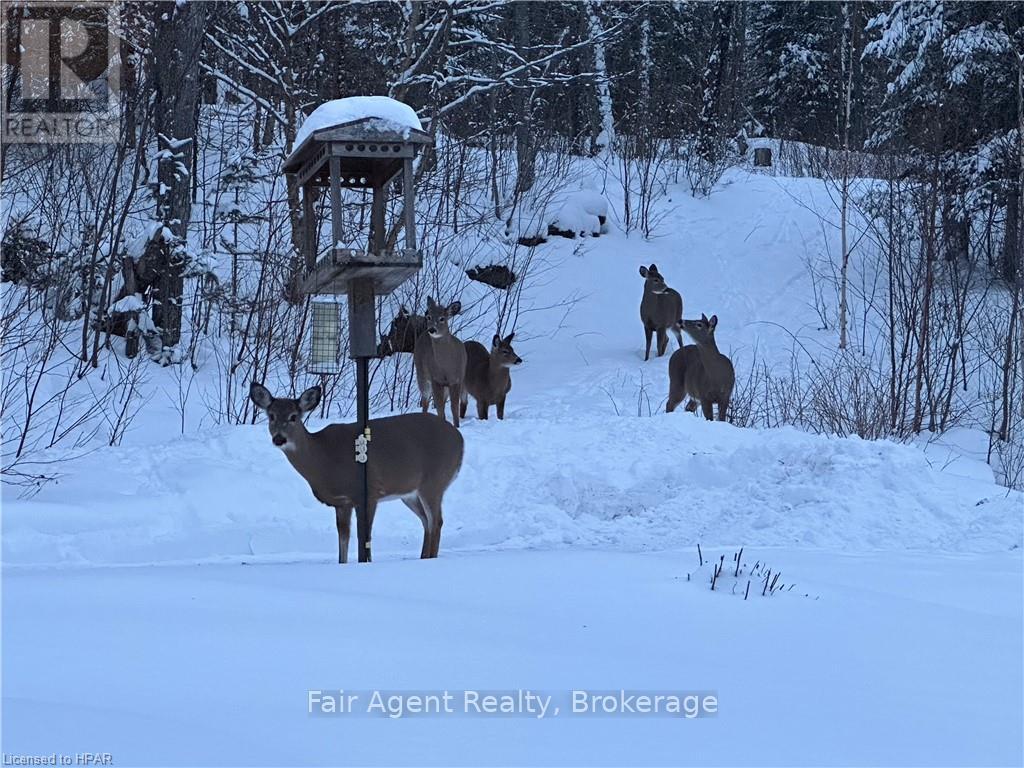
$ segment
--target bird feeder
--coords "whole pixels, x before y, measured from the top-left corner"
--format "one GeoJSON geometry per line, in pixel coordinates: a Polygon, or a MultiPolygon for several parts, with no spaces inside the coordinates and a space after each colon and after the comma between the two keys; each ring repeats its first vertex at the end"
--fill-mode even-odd
{"type": "Polygon", "coordinates": [[[316,297],[311,305],[312,312],[311,325],[311,351],[308,368],[312,373],[323,374],[335,374],[341,372],[341,336],[340,305],[331,297],[316,297]]]}
{"type": "MultiPolygon", "coordinates": [[[[389,294],[422,267],[422,256],[416,242],[413,161],[418,149],[434,144],[410,107],[385,97],[353,97],[324,103],[305,120],[296,138],[294,150],[285,160],[281,169],[301,192],[303,229],[302,243],[306,272],[301,288],[304,294],[320,297],[347,296],[350,357],[357,362],[357,417],[365,436],[369,414],[368,360],[377,356],[376,297],[389,294]],[[365,250],[343,247],[342,191],[346,189],[372,190],[370,229],[365,250]],[[401,176],[404,217],[404,248],[386,248],[387,196],[394,180],[401,176]],[[318,258],[320,233],[314,205],[320,188],[329,190],[331,238],[325,253],[318,258]]],[[[311,368],[320,372],[337,372],[340,366],[340,315],[336,304],[319,300],[313,302],[311,368]]],[[[365,490],[358,517],[359,561],[369,561],[369,542],[365,537],[365,490]]],[[[361,460],[365,481],[366,455],[361,460]]]]}

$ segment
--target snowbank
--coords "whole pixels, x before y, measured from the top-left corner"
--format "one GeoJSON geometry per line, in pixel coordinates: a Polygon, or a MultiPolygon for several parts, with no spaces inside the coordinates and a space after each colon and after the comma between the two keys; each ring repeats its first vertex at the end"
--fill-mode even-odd
{"type": "Polygon", "coordinates": [[[607,225],[609,205],[607,199],[596,191],[585,189],[571,191],[559,191],[546,198],[525,201],[514,218],[515,232],[509,233],[519,238],[546,238],[551,234],[562,234],[568,237],[606,234],[609,230],[607,225]]]}
{"type": "Polygon", "coordinates": [[[298,130],[293,147],[300,147],[307,137],[318,130],[367,118],[377,118],[394,125],[397,131],[404,133],[409,129],[422,130],[422,125],[414,110],[406,104],[384,96],[356,96],[329,101],[319,106],[307,117],[298,130]]]}
{"type": "Polygon", "coordinates": [[[608,204],[606,199],[597,192],[586,190],[579,190],[568,195],[555,210],[555,215],[551,218],[550,225],[560,231],[574,233],[579,235],[586,234],[596,235],[608,231],[604,226],[608,216],[608,204]]]}
{"type": "MultiPolygon", "coordinates": [[[[1007,493],[988,479],[940,471],[917,447],[815,436],[792,429],[745,430],[678,413],[642,418],[581,413],[529,419],[513,413],[503,422],[465,422],[466,452],[463,470],[447,496],[443,551],[571,547],[657,550],[694,544],[827,547],[845,551],[920,549],[958,551],[1005,550],[1021,542],[1020,494],[1007,493]]],[[[336,551],[333,513],[313,499],[307,485],[273,446],[262,423],[142,447],[105,450],[68,466],[69,476],[27,501],[4,498],[3,559],[8,564],[89,564],[230,561],[291,556],[333,559],[336,551]]],[[[417,557],[422,528],[402,504],[383,503],[374,530],[375,551],[388,557],[417,557]]]]}

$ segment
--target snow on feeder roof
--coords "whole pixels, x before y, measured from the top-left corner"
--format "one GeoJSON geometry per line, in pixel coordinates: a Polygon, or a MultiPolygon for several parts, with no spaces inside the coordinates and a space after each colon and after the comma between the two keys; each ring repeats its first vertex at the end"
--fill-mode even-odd
{"type": "MultiPolygon", "coordinates": [[[[388,97],[378,96],[358,96],[329,101],[316,108],[303,123],[297,133],[292,152],[285,160],[282,167],[283,172],[302,174],[303,167],[311,163],[318,169],[329,154],[354,159],[346,163],[352,173],[345,186],[372,186],[381,169],[369,177],[360,173],[368,168],[354,158],[396,160],[413,155],[416,145],[432,144],[432,139],[422,128],[421,122],[412,107],[388,97]],[[330,151],[323,146],[328,143],[334,145],[330,151]]],[[[325,186],[328,180],[319,173],[314,183],[325,186]]]]}

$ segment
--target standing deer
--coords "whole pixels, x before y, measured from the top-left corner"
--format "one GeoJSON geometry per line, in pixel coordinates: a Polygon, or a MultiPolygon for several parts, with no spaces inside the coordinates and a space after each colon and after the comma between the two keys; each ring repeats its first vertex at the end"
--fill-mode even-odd
{"type": "Polygon", "coordinates": [[[729,358],[718,351],[714,336],[718,320],[715,314],[709,320],[703,313],[700,320],[678,320],[678,327],[694,340],[697,344],[685,346],[673,353],[669,362],[670,387],[666,410],[671,413],[687,395],[691,398],[686,407],[686,411],[695,412],[699,402],[706,420],[713,420],[713,404],[718,404],[718,420],[725,421],[735,381],[734,368],[729,358]]]}
{"type": "MultiPolygon", "coordinates": [[[[443,521],[442,497],[460,470],[463,456],[463,438],[458,430],[432,414],[407,414],[368,421],[371,435],[368,450],[367,542],[369,542],[377,502],[398,498],[418,516],[424,528],[421,558],[437,558],[443,521]]],[[[339,550],[339,563],[347,563],[352,508],[362,502],[362,469],[355,459],[355,441],[360,432],[358,424],[333,424],[311,434],[304,425],[304,417],[319,405],[322,388],[315,386],[304,391],[298,399],[274,398],[262,384],[251,383],[250,398],[256,406],[266,412],[273,444],[281,449],[292,466],[307,481],[317,501],[335,508],[339,550]]]]}
{"type": "Polygon", "coordinates": [[[399,353],[414,353],[416,340],[426,327],[426,318],[421,315],[413,314],[403,305],[393,320],[387,334],[381,336],[381,340],[378,346],[378,357],[385,357],[399,353]]]}
{"type": "Polygon", "coordinates": [[[645,361],[649,360],[652,336],[657,331],[657,356],[661,356],[665,353],[668,343],[667,331],[671,329],[681,349],[682,339],[677,323],[682,317],[683,302],[680,294],[667,286],[656,265],[652,263],[649,267],[641,266],[639,270],[641,276],[645,278],[644,290],[640,308],[640,315],[644,326],[646,342],[645,361]]]}
{"type": "Polygon", "coordinates": [[[429,402],[432,397],[437,415],[443,419],[446,392],[451,401],[452,421],[455,426],[459,426],[460,405],[465,396],[463,389],[466,367],[466,349],[460,340],[451,333],[448,320],[461,310],[461,303],[456,301],[446,307],[437,304],[432,297],[428,297],[425,332],[420,335],[416,342],[414,352],[414,366],[421,397],[422,412],[427,412],[429,402]]]}
{"type": "MultiPolygon", "coordinates": [[[[524,361],[516,353],[511,343],[514,337],[514,332],[503,339],[500,335],[494,335],[490,354],[480,342],[470,340],[465,342],[467,360],[465,382],[465,391],[476,399],[478,419],[487,420],[490,404],[496,405],[497,418],[503,421],[506,396],[511,388],[510,368],[520,364],[524,361]]],[[[465,418],[468,402],[464,396],[460,409],[461,417],[465,418]]]]}

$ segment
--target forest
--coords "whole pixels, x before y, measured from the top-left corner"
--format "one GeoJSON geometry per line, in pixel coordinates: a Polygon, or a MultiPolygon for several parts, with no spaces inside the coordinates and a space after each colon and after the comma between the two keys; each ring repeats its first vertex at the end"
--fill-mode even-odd
{"type": "MultiPolygon", "coordinates": [[[[418,221],[427,264],[421,277],[379,307],[383,333],[402,304],[421,309],[427,295],[456,295],[470,267],[504,270],[520,279],[489,300],[487,326],[513,331],[548,222],[535,222],[550,196],[572,184],[578,160],[600,164],[604,187],[615,186],[617,226],[626,236],[654,242],[661,236],[669,185],[682,183],[693,197],[708,197],[727,169],[751,163],[758,147],[774,149],[769,173],[822,179],[831,204],[819,214],[841,235],[836,252],[810,264],[821,327],[836,332],[839,354],[783,364],[751,359],[733,421],[752,425],[795,424],[813,431],[904,439],[969,423],[990,435],[989,455],[1005,454],[1006,474],[1020,483],[1022,457],[1009,448],[1021,428],[1021,93],[1024,4],[1000,2],[290,2],[128,2],[117,5],[111,59],[117,74],[117,132],[113,143],[2,144],[4,477],[31,487],[47,480],[46,450],[118,444],[135,415],[146,408],[149,362],[170,367],[183,425],[187,400],[217,423],[247,423],[256,417],[245,395],[249,380],[277,379],[295,390],[305,375],[310,301],[299,289],[303,216],[296,189],[279,172],[305,116],[323,101],[350,95],[386,95],[413,106],[436,146],[417,160],[418,221]]],[[[384,358],[375,373],[375,404],[402,408],[409,403],[410,372],[384,358]]],[[[26,87],[18,66],[21,3],[7,4],[6,109],[11,109],[26,87]]],[[[323,413],[348,413],[352,370],[324,377],[323,413]]],[[[346,238],[364,244],[368,198],[346,192],[346,238]]],[[[101,9],[90,23],[101,27],[114,18],[101,9]]]]}

